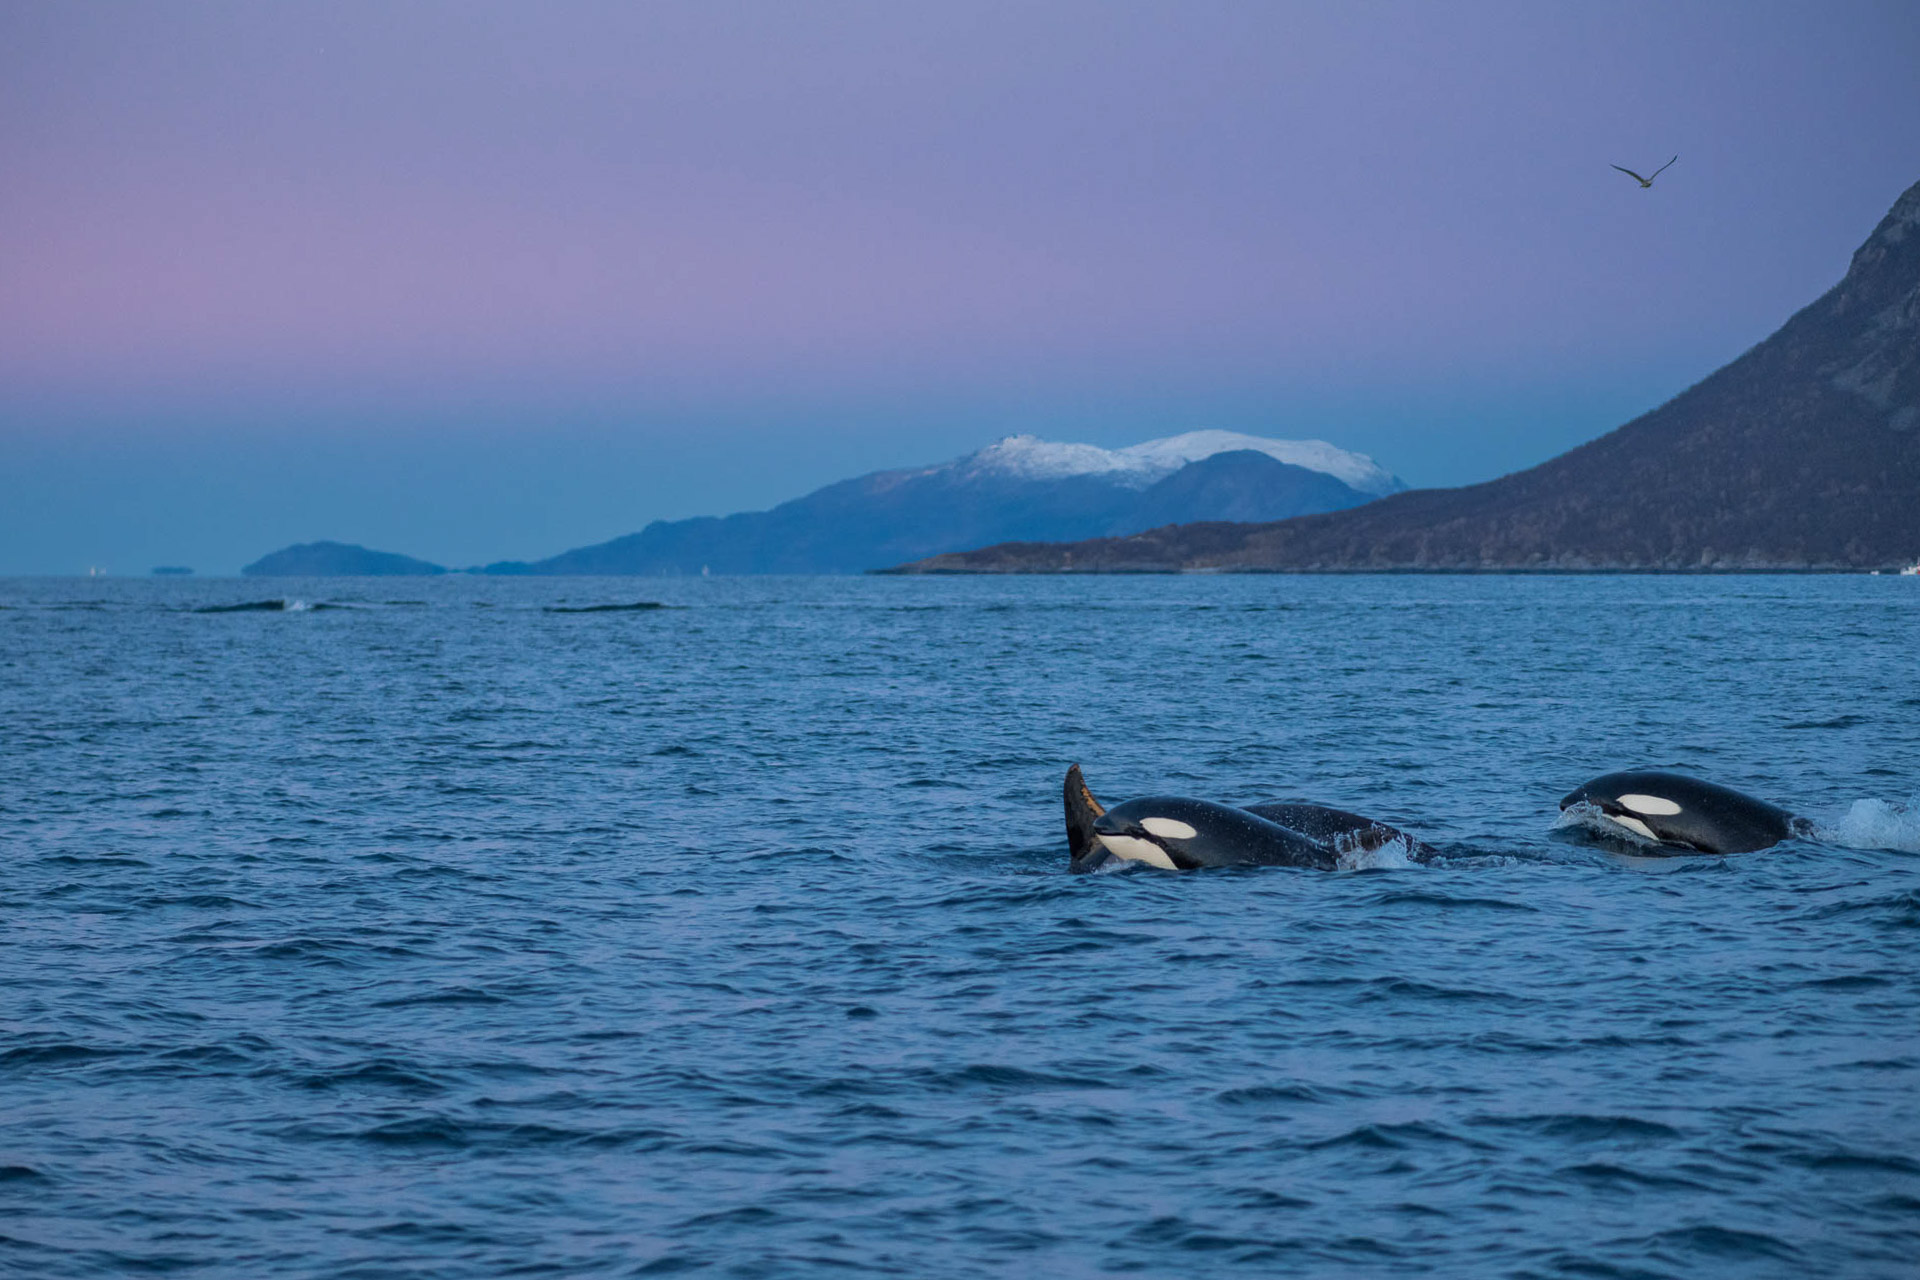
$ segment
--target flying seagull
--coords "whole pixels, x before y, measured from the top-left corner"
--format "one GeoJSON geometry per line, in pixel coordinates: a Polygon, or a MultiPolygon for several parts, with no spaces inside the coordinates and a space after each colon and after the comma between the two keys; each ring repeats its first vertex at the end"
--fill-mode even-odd
{"type": "Polygon", "coordinates": [[[1649,176],[1643,176],[1633,170],[1617,165],[1610,166],[1634,178],[1643,189],[1651,187],[1655,178],[1668,167],[1672,165],[1678,159],[1677,154],[1649,176]]]}

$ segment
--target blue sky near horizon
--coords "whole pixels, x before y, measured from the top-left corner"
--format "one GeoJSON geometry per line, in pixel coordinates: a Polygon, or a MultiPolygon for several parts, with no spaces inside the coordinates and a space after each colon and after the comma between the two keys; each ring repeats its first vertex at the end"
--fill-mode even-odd
{"type": "Polygon", "coordinates": [[[1468,484],[1538,462],[1660,403],[1760,339],[1839,278],[1850,254],[1920,168],[1920,13],[1911,3],[1745,4],[751,3],[71,3],[0,7],[0,575],[146,569],[172,562],[221,573],[289,542],[334,537],[458,565],[551,554],[669,518],[763,507],[844,476],[961,455],[1013,430],[1115,446],[1204,426],[1329,441],[1367,453],[1414,484],[1468,484]],[[1682,159],[1647,192],[1606,166],[1654,167],[1677,151],[1682,159]]]}

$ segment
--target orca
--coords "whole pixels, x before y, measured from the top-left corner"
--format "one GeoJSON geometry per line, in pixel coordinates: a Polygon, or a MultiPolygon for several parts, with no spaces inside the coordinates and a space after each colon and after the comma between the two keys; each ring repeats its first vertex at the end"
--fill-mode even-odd
{"type": "Polygon", "coordinates": [[[1203,800],[1169,796],[1155,796],[1133,799],[1108,810],[1093,823],[1095,840],[1116,857],[1172,871],[1229,866],[1288,866],[1330,870],[1338,863],[1332,848],[1248,811],[1203,800]]]}
{"type": "Polygon", "coordinates": [[[1435,851],[1390,826],[1341,810],[1301,802],[1273,803],[1239,808],[1202,800],[1171,796],[1146,796],[1106,809],[1092,795],[1077,764],[1070,767],[1065,782],[1065,811],[1071,871],[1088,873],[1135,861],[1170,871],[1229,866],[1287,866],[1326,870],[1336,869],[1343,853],[1374,850],[1394,840],[1404,841],[1413,857],[1423,860],[1435,851]]]}
{"type": "MultiPolygon", "coordinates": [[[[1763,850],[1792,837],[1811,835],[1811,824],[1785,810],[1729,788],[1681,774],[1654,770],[1632,770],[1607,774],[1584,783],[1559,801],[1561,811],[1586,805],[1614,828],[1638,837],[1634,844],[1652,843],[1664,849],[1682,853],[1728,854],[1763,850]]],[[[1595,828],[1596,834],[1609,834],[1610,828],[1595,828]]]]}

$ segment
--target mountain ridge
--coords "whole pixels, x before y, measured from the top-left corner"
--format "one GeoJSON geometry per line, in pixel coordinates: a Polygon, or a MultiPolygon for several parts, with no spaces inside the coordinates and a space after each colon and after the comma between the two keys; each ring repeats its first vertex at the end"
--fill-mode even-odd
{"type": "MultiPolygon", "coordinates": [[[[1406,486],[1370,458],[1318,440],[1282,440],[1204,429],[1117,449],[1010,435],[972,453],[931,466],[874,472],[828,485],[767,510],[652,523],[637,532],[532,562],[503,561],[466,571],[500,575],[654,575],[862,572],[918,556],[1009,538],[1069,538],[1138,531],[1161,523],[1202,519],[1259,520],[1352,507],[1406,486]]],[[[286,548],[247,566],[243,573],[305,576],[445,572],[439,565],[345,544],[315,543],[286,548]]]]}
{"type": "Polygon", "coordinates": [[[1224,432],[1191,432],[1118,450],[1011,435],[968,455],[933,466],[882,471],[843,480],[763,511],[655,522],[635,533],[533,562],[499,562],[480,571],[497,574],[606,574],[635,575],[863,572],[938,551],[1012,538],[1084,537],[1136,531],[1169,520],[1271,518],[1355,506],[1405,486],[1369,458],[1319,441],[1283,441],[1224,432]]]}
{"type": "Polygon", "coordinates": [[[1404,491],[1356,509],[1256,524],[1200,523],[1069,543],[1011,543],[923,559],[889,573],[1470,570],[1857,570],[1897,568],[1920,555],[1920,183],[1905,191],[1854,255],[1843,279],[1751,349],[1654,410],[1536,467],[1469,487],[1404,491]]]}

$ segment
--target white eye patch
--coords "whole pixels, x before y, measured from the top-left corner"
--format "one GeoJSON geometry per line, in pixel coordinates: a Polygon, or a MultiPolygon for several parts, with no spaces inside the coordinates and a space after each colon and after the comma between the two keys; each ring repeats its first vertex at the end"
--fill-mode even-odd
{"type": "Polygon", "coordinates": [[[1679,814],[1682,808],[1679,804],[1666,798],[1640,794],[1626,794],[1619,797],[1618,801],[1622,806],[1640,814],[1659,816],[1669,816],[1679,814]]]}
{"type": "Polygon", "coordinates": [[[1119,858],[1140,862],[1165,870],[1178,870],[1164,850],[1150,841],[1124,836],[1102,834],[1095,836],[1105,848],[1119,858]]]}
{"type": "Polygon", "coordinates": [[[1153,835],[1168,839],[1191,839],[1197,834],[1196,829],[1189,824],[1173,819],[1158,817],[1149,817],[1141,821],[1141,828],[1153,835]]]}

